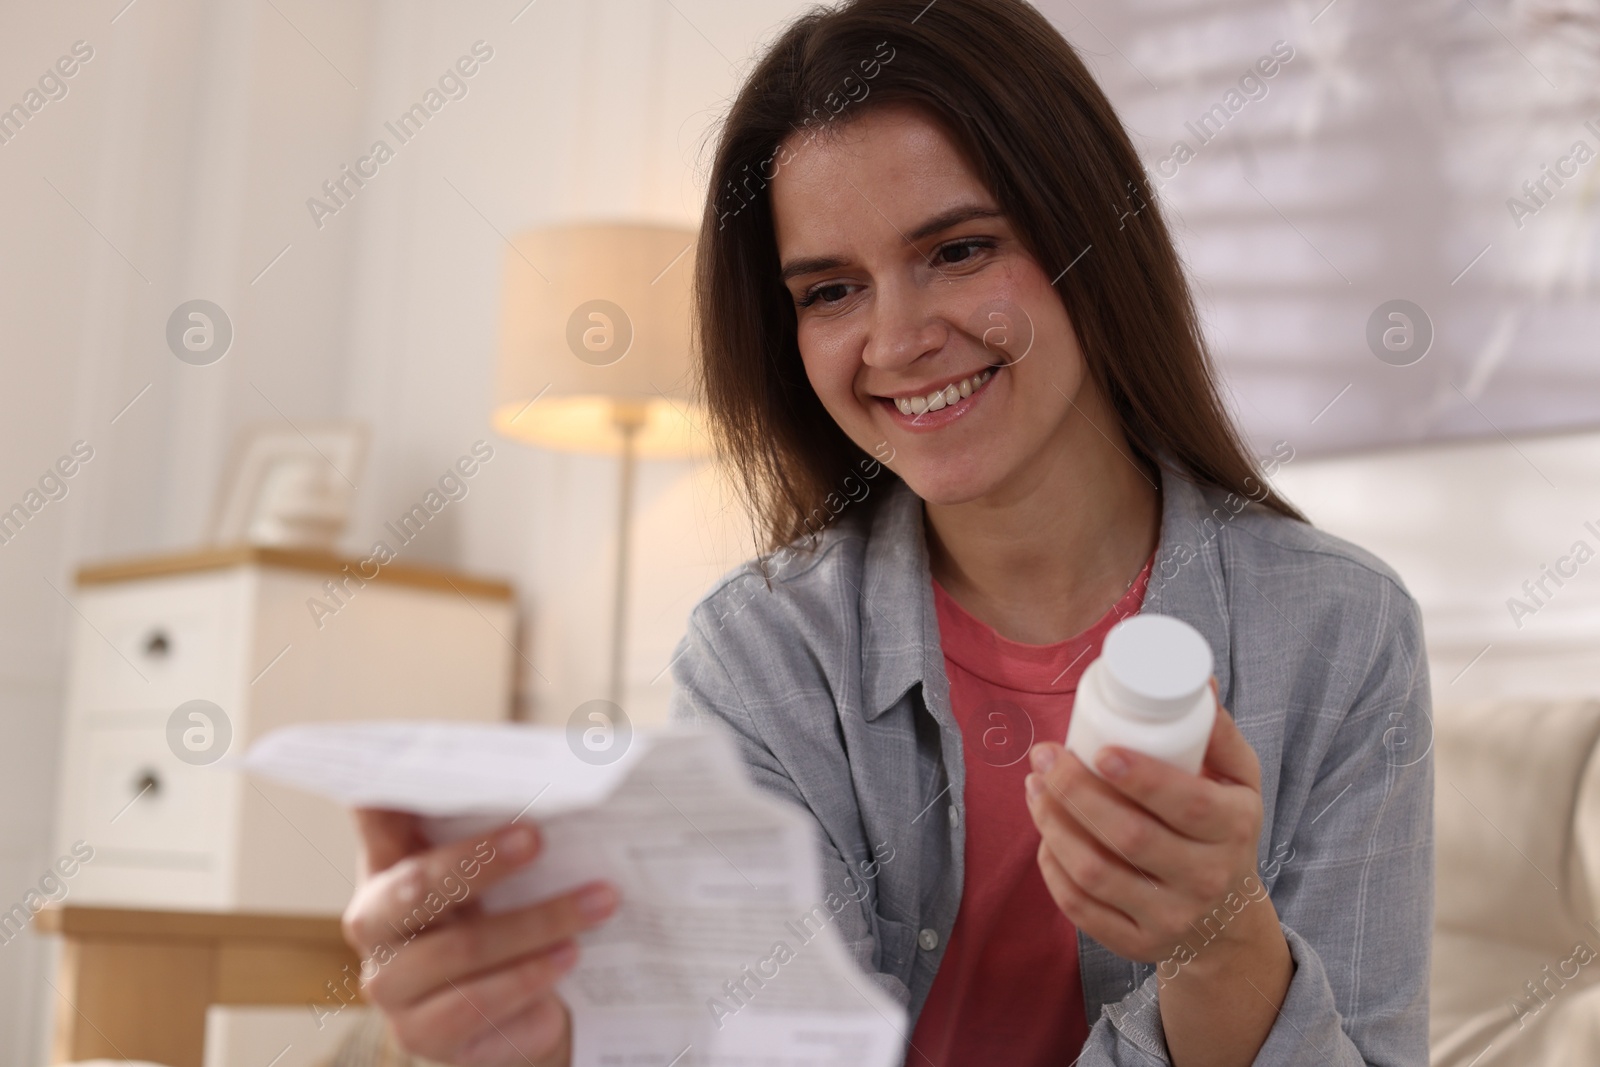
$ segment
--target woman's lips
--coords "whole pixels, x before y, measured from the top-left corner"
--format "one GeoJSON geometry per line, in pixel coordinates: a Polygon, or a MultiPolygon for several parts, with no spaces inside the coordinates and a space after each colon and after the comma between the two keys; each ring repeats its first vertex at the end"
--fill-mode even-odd
{"type": "Polygon", "coordinates": [[[877,398],[898,426],[912,432],[928,432],[945,426],[967,415],[988,391],[1001,367],[986,368],[987,377],[971,389],[970,395],[960,397],[953,403],[946,402],[944,406],[936,410],[925,410],[920,413],[902,411],[897,398],[881,397],[877,398]]]}

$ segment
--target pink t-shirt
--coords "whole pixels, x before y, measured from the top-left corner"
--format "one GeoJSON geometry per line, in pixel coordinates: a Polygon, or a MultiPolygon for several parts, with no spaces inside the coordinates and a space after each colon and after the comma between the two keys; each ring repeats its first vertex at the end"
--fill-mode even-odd
{"type": "Polygon", "coordinates": [[[1031,645],[1008,640],[961,608],[935,580],[934,593],[953,713],[962,730],[965,761],[965,883],[957,918],[937,975],[914,1031],[906,1067],[963,1067],[1004,1063],[1012,1067],[1070,1064],[1088,1037],[1074,926],[1054,904],[1037,866],[1038,833],[1026,807],[1023,782],[1030,769],[1027,753],[1036,740],[1064,741],[1079,677],[1099,653],[1105,634],[1116,622],[1140,611],[1154,556],[1118,602],[1086,632],[1052,645],[1031,645]]]}

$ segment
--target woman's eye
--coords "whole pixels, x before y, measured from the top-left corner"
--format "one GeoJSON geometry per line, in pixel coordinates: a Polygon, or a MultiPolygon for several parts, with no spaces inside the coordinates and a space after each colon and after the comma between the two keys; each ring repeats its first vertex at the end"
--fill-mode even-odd
{"type": "Polygon", "coordinates": [[[808,291],[797,304],[802,308],[810,306],[820,300],[823,304],[833,303],[843,299],[849,286],[843,283],[832,283],[816,286],[808,291]]]}
{"type": "Polygon", "coordinates": [[[993,247],[993,242],[987,240],[971,239],[945,245],[936,251],[935,256],[943,263],[947,265],[956,265],[970,260],[977,250],[993,247]],[[959,253],[952,257],[951,253],[959,253]]]}

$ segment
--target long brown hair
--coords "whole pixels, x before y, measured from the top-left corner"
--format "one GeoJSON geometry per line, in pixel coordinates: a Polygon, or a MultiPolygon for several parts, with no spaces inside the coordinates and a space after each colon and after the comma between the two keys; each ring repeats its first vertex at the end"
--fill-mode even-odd
{"type": "Polygon", "coordinates": [[[780,274],[768,184],[785,159],[778,148],[792,134],[807,139],[882,103],[919,105],[944,126],[997,199],[1063,300],[1091,375],[1119,418],[1131,448],[1151,470],[1164,460],[1191,480],[1241,494],[1296,520],[1304,517],[1266,486],[1222,403],[1182,267],[1142,166],[1113,109],[1070,44],[1024,0],[852,0],[834,9],[816,9],[795,20],[765,53],[739,92],[720,129],[695,267],[695,328],[699,383],[719,449],[732,465],[770,550],[815,529],[807,520],[869,457],[836,425],[807,381],[798,347],[795,311],[780,274]]]}

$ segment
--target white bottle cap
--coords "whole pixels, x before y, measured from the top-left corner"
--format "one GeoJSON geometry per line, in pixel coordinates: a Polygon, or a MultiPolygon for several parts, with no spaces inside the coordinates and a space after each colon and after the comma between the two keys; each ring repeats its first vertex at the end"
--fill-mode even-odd
{"type": "Polygon", "coordinates": [[[1156,614],[1139,614],[1121,621],[1110,630],[1103,643],[1101,680],[1105,694],[1113,705],[1144,718],[1165,720],[1178,717],[1190,709],[1208,684],[1213,668],[1213,653],[1205,639],[1195,628],[1178,618],[1156,614]]]}

